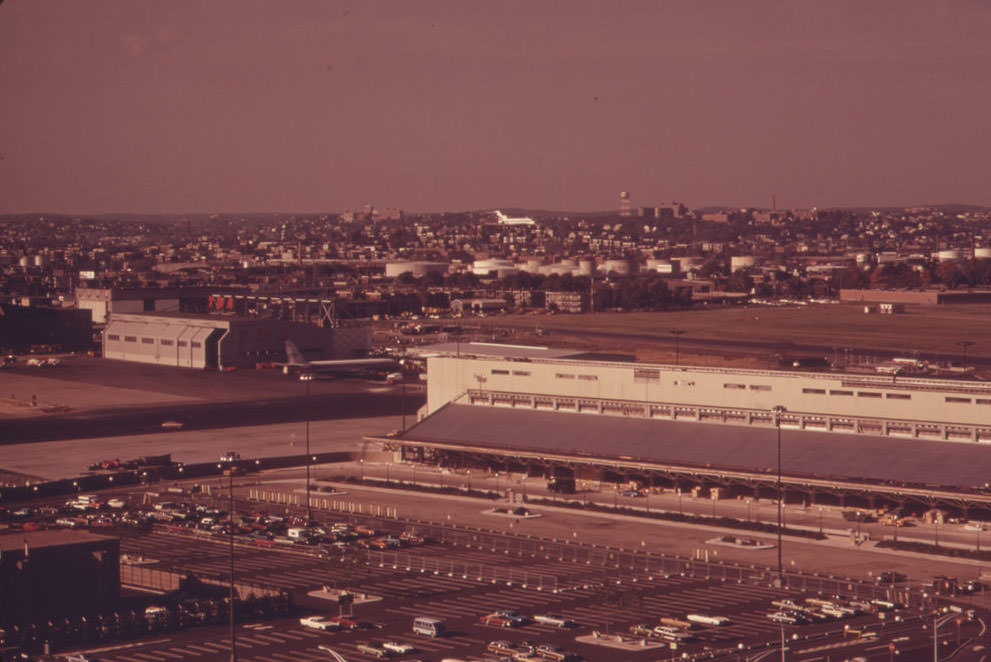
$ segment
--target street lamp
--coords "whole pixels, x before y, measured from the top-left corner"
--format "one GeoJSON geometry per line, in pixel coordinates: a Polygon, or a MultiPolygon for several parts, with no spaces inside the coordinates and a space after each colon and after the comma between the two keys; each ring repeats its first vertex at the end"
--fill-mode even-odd
{"type": "Polygon", "coordinates": [[[675,339],[676,349],[676,365],[680,365],[680,336],[686,333],[686,331],[679,329],[673,329],[668,332],[673,335],[674,335],[675,339]]]}
{"type": "Polygon", "coordinates": [[[967,356],[967,349],[976,343],[973,341],[965,340],[963,341],[958,341],[956,344],[962,348],[963,354],[963,364],[966,368],[967,356]]]}
{"type": "Polygon", "coordinates": [[[401,432],[405,434],[406,426],[406,365],[405,348],[404,351],[404,356],[399,362],[400,369],[401,391],[401,413],[402,419],[401,428],[401,432]]]}
{"type": "MultiPolygon", "coordinates": [[[[781,414],[787,410],[781,405],[773,407],[774,419],[776,429],[777,445],[777,465],[776,486],[778,506],[777,511],[777,551],[778,573],[778,580],[779,588],[783,586],[782,540],[782,465],[781,426],[781,414]]],[[[782,648],[782,659],[784,656],[784,652],[782,648]]]]}
{"type": "Polygon", "coordinates": [[[227,472],[229,480],[229,503],[228,508],[230,573],[229,594],[230,628],[230,662],[236,662],[237,658],[236,644],[235,589],[234,529],[234,514],[235,510],[234,491],[234,480],[235,466],[241,466],[234,461],[225,465],[218,463],[218,467],[227,472]]]}
{"type": "Polygon", "coordinates": [[[310,381],[312,381],[313,375],[308,373],[300,375],[300,380],[304,382],[305,386],[305,444],[306,448],[305,475],[305,488],[306,508],[307,522],[311,521],[310,494],[310,465],[311,461],[310,446],[310,381]]]}

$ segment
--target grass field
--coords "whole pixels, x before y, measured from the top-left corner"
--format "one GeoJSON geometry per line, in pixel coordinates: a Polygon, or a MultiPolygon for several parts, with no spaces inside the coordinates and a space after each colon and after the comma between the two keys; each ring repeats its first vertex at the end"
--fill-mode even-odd
{"type": "Polygon", "coordinates": [[[600,313],[580,315],[530,316],[492,318],[493,323],[512,323],[559,331],[582,330],[638,334],[653,334],[670,340],[672,329],[684,330],[684,338],[738,339],[780,343],[813,344],[837,348],[851,347],[898,350],[910,356],[913,351],[958,355],[965,353],[960,342],[972,342],[966,349],[967,356],[991,357],[991,305],[927,306],[908,307],[905,313],[892,315],[865,314],[861,305],[850,304],[820,305],[778,307],[756,306],[705,309],[657,313],[600,313]]]}

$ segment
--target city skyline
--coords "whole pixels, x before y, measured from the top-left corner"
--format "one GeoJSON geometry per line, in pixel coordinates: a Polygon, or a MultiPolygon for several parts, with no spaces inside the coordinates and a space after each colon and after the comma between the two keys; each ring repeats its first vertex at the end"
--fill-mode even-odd
{"type": "Polygon", "coordinates": [[[0,82],[9,101],[0,108],[0,213],[66,213],[327,212],[359,209],[366,203],[415,211],[504,208],[598,211],[615,208],[620,190],[630,190],[634,206],[679,201],[691,206],[779,208],[991,204],[984,177],[991,162],[991,135],[986,129],[991,93],[983,83],[991,56],[984,34],[991,25],[991,8],[979,3],[674,2],[652,3],[364,3],[268,2],[185,4],[6,2],[0,10],[0,82]]]}

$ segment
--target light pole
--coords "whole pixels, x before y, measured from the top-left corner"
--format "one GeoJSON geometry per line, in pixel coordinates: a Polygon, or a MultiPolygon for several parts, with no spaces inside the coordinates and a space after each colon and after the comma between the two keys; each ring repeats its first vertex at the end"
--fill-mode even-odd
{"type": "Polygon", "coordinates": [[[305,475],[305,487],[306,509],[307,522],[311,521],[310,494],[310,465],[311,461],[310,446],[310,382],[313,378],[313,374],[304,374],[299,377],[305,383],[305,449],[306,455],[305,466],[306,470],[305,475]]]}
{"type": "Polygon", "coordinates": [[[404,351],[404,357],[399,362],[400,366],[401,392],[401,413],[402,419],[401,428],[401,432],[405,434],[406,426],[406,367],[405,348],[404,351]]]}
{"type": "MultiPolygon", "coordinates": [[[[779,405],[773,408],[777,442],[777,473],[776,477],[777,505],[777,552],[778,574],[778,586],[783,588],[782,536],[782,516],[783,512],[782,493],[782,456],[781,433],[781,414],[786,411],[784,407],[779,405]]],[[[782,660],[784,657],[784,651],[782,646],[782,660]]]]}
{"type": "Polygon", "coordinates": [[[230,625],[230,662],[237,662],[236,644],[235,591],[235,569],[234,546],[234,511],[235,507],[234,496],[234,480],[235,467],[241,466],[235,462],[231,462],[226,467],[222,464],[217,466],[226,471],[229,478],[229,503],[228,507],[229,515],[228,519],[229,527],[229,548],[230,570],[229,597],[230,625]]]}
{"type": "Polygon", "coordinates": [[[963,354],[963,364],[966,368],[967,356],[967,349],[976,343],[973,341],[965,340],[963,341],[958,341],[956,344],[962,348],[963,354]]]}
{"type": "Polygon", "coordinates": [[[676,365],[680,365],[680,336],[686,333],[686,331],[679,329],[673,329],[668,332],[673,335],[674,335],[675,339],[676,349],[676,365]]]}

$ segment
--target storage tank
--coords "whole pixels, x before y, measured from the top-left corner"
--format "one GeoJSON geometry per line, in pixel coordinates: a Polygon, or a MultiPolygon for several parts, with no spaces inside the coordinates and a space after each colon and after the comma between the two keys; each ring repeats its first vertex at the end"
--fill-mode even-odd
{"type": "Polygon", "coordinates": [[[730,271],[735,272],[742,269],[751,267],[755,265],[756,261],[755,256],[731,256],[730,261],[730,271]]]}
{"type": "Polygon", "coordinates": [[[526,271],[532,273],[539,273],[541,268],[543,264],[543,260],[539,258],[528,258],[525,263],[521,268],[526,271]]]}
{"type": "Polygon", "coordinates": [[[603,262],[601,269],[606,274],[613,272],[620,275],[629,275],[631,272],[631,268],[630,261],[626,259],[614,259],[608,259],[603,262]]]}
{"type": "Polygon", "coordinates": [[[685,257],[677,258],[678,263],[682,271],[687,271],[692,268],[696,268],[700,267],[704,264],[704,260],[702,257],[694,256],[687,256],[685,257]]]}
{"type": "Polygon", "coordinates": [[[385,276],[394,278],[399,276],[404,273],[409,272],[415,277],[419,278],[424,276],[429,273],[447,273],[449,266],[447,263],[439,262],[417,261],[398,261],[396,262],[388,262],[385,266],[385,276]]]}
{"type": "Polygon", "coordinates": [[[655,271],[659,274],[670,274],[674,272],[674,266],[669,259],[647,258],[644,268],[645,272],[655,271]]]}
{"type": "Polygon", "coordinates": [[[482,276],[488,276],[494,272],[497,278],[501,278],[519,271],[516,265],[510,260],[490,258],[491,259],[476,260],[472,267],[472,271],[475,275],[482,276]]]}

